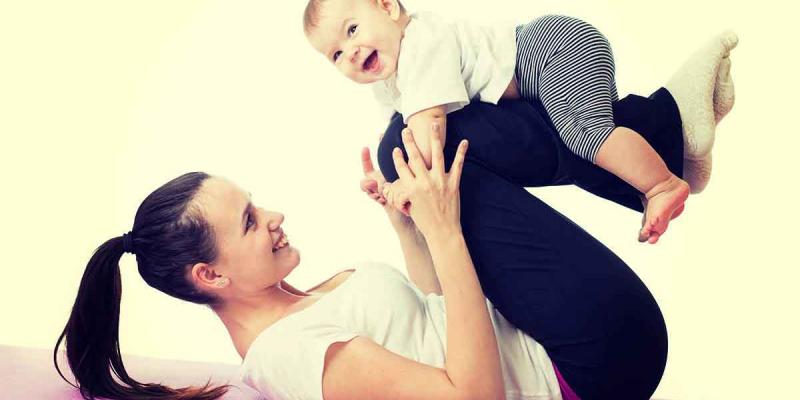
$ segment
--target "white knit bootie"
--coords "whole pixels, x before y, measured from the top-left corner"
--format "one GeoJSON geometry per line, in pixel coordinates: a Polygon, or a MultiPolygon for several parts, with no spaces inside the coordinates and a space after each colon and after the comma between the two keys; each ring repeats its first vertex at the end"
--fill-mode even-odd
{"type": "MultiPolygon", "coordinates": [[[[726,32],[715,37],[707,44],[691,56],[665,86],[673,96],[678,106],[683,123],[684,137],[684,158],[696,160],[702,159],[710,152],[714,142],[714,134],[716,126],[717,115],[724,116],[725,107],[720,108],[720,112],[716,113],[714,108],[715,90],[722,61],[727,58],[738,42],[738,38],[734,32],[726,32]]],[[[717,93],[717,98],[720,104],[732,106],[732,84],[731,89],[717,93]]],[[[726,74],[727,78],[722,79],[723,83],[730,78],[730,74],[726,74]]]]}
{"type": "Polygon", "coordinates": [[[683,178],[689,185],[690,189],[690,193],[695,194],[702,192],[708,184],[711,175],[712,165],[712,153],[710,153],[698,160],[688,159],[684,159],[683,172],[684,170],[683,178]]]}
{"type": "Polygon", "coordinates": [[[717,124],[730,112],[733,107],[735,100],[735,95],[734,84],[730,73],[731,65],[731,61],[730,57],[724,57],[721,61],[719,66],[713,100],[713,104],[715,116],[715,120],[717,124]]]}

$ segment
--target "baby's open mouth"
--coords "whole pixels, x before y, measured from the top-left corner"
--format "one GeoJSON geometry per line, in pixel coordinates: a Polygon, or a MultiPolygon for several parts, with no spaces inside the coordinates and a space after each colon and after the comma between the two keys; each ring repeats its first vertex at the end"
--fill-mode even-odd
{"type": "Polygon", "coordinates": [[[362,66],[362,70],[369,72],[374,72],[378,69],[379,65],[378,54],[377,50],[373,50],[370,54],[365,60],[362,66]]]}

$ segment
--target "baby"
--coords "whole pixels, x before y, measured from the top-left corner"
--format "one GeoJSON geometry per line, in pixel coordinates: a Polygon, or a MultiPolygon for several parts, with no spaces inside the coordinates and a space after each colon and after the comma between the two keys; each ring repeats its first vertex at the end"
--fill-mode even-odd
{"type": "Polygon", "coordinates": [[[574,153],[623,179],[642,193],[646,208],[638,240],[655,243],[665,231],[670,220],[679,215],[689,194],[688,184],[670,172],[655,150],[636,131],[613,124],[612,102],[618,99],[614,77],[614,60],[607,39],[592,26],[580,20],[563,16],[543,16],[521,26],[477,26],[462,22],[451,22],[427,13],[409,14],[398,0],[310,0],[304,13],[304,29],[309,43],[347,77],[356,82],[371,85],[377,98],[382,104],[400,112],[410,129],[428,167],[431,159],[429,139],[431,123],[439,121],[440,132],[446,132],[446,115],[476,100],[496,104],[501,99],[522,98],[541,101],[562,140],[574,153]]]}

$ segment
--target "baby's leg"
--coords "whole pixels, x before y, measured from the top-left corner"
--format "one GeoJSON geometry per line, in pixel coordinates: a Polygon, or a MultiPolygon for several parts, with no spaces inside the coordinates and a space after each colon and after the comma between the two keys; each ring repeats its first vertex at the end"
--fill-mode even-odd
{"type": "Polygon", "coordinates": [[[643,193],[646,200],[642,228],[639,234],[639,241],[654,244],[666,230],[670,220],[678,216],[683,210],[684,204],[689,194],[689,185],[678,177],[669,171],[665,163],[650,145],[644,140],[640,134],[626,127],[617,127],[597,151],[596,164],[621,178],[643,193]]]}
{"type": "Polygon", "coordinates": [[[645,140],[634,130],[613,125],[612,103],[617,97],[615,84],[613,55],[605,37],[590,25],[566,16],[540,22],[541,28],[529,37],[523,34],[517,44],[521,51],[548,57],[540,68],[519,64],[520,78],[521,93],[538,95],[560,136],[570,150],[621,178],[646,195],[648,199],[645,222],[639,238],[655,243],[664,232],[670,220],[680,212],[689,192],[688,185],[669,171],[665,163],[645,140]],[[533,44],[526,43],[524,39],[529,39],[533,44]],[[557,43],[555,52],[552,42],[557,43]]]}

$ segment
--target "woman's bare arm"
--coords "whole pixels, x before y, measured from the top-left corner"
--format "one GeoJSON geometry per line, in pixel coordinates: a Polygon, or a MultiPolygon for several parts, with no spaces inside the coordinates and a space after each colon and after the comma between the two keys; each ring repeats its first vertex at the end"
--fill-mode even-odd
{"type": "Polygon", "coordinates": [[[416,228],[416,227],[410,219],[406,218],[402,220],[392,220],[392,224],[399,240],[407,270],[410,279],[423,293],[428,294],[432,293],[442,295],[442,290],[433,263],[429,249],[424,237],[416,228]]]}
{"type": "Polygon", "coordinates": [[[461,171],[466,151],[466,141],[460,144],[449,173],[444,173],[444,159],[438,124],[434,124],[430,144],[432,160],[430,171],[426,166],[410,132],[406,128],[402,135],[408,158],[408,164],[404,161],[402,153],[398,148],[393,151],[392,156],[399,178],[385,193],[388,203],[399,209],[407,209],[418,228],[425,237],[443,293],[447,317],[446,373],[457,389],[476,393],[478,398],[494,399],[505,398],[498,346],[482,289],[479,282],[461,230],[459,188],[461,171]]]}
{"type": "Polygon", "coordinates": [[[410,280],[425,294],[431,293],[442,294],[441,289],[426,242],[411,219],[400,211],[387,204],[382,195],[382,186],[386,183],[383,175],[374,168],[368,148],[363,148],[361,154],[362,168],[364,176],[361,181],[361,188],[371,198],[382,206],[397,235],[401,248],[410,280]]]}

